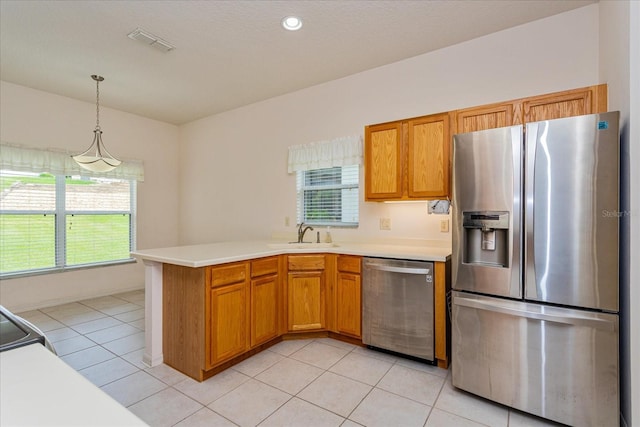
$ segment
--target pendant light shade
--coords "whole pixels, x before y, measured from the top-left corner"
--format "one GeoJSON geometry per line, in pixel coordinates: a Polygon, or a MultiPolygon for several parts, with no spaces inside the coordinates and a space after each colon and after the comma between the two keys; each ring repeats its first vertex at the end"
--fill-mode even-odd
{"type": "Polygon", "coordinates": [[[121,161],[112,156],[106,149],[102,140],[102,131],[99,124],[99,83],[105,79],[101,76],[93,75],[91,77],[96,83],[96,126],[94,130],[94,136],[93,141],[87,150],[80,154],[72,156],[78,165],[85,169],[95,172],[107,172],[112,170],[121,164],[121,161]]]}

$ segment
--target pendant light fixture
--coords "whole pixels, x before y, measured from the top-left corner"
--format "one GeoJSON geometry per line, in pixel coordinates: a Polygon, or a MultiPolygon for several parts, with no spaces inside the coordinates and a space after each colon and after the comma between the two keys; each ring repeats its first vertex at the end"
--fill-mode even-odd
{"type": "Polygon", "coordinates": [[[101,76],[95,75],[90,76],[96,83],[96,126],[94,130],[94,136],[93,141],[89,148],[84,152],[80,154],[71,157],[83,168],[95,172],[107,172],[112,170],[121,164],[121,161],[112,156],[106,149],[102,140],[102,131],[99,122],[99,83],[105,79],[101,76]]]}

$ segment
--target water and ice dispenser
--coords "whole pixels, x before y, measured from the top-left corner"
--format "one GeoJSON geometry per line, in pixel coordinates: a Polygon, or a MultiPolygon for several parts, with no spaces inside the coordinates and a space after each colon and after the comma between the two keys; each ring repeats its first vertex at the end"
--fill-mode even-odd
{"type": "Polygon", "coordinates": [[[501,211],[465,211],[463,214],[463,251],[462,262],[465,264],[477,264],[496,267],[509,267],[509,212],[501,211]]]}

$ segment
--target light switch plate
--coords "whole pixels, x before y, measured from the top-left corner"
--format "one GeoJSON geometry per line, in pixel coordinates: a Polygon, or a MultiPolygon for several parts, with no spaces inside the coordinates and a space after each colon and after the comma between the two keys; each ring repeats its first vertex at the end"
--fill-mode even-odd
{"type": "Polygon", "coordinates": [[[449,220],[447,219],[445,219],[440,221],[440,231],[443,232],[448,232],[449,230],[449,220]]]}
{"type": "Polygon", "coordinates": [[[390,218],[380,218],[380,230],[390,230],[391,228],[391,222],[390,218]]]}

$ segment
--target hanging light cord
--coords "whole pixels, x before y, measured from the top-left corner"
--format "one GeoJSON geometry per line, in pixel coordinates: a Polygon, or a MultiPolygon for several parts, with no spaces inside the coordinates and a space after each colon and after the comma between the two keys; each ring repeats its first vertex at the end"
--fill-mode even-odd
{"type": "Polygon", "coordinates": [[[94,75],[90,76],[96,81],[96,130],[102,130],[100,129],[99,118],[99,82],[103,80],[104,80],[104,78],[100,76],[94,75]]]}
{"type": "Polygon", "coordinates": [[[83,168],[95,172],[109,172],[121,164],[121,161],[112,156],[107,150],[102,141],[102,133],[99,121],[99,83],[105,79],[101,76],[97,75],[91,75],[91,77],[96,83],[96,126],[94,130],[94,135],[93,142],[85,152],[71,157],[83,168]]]}

